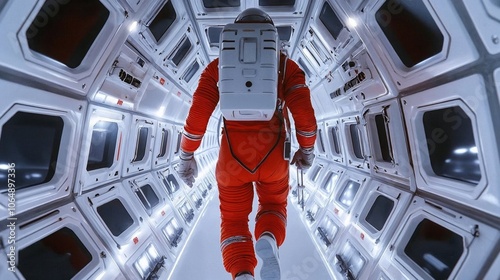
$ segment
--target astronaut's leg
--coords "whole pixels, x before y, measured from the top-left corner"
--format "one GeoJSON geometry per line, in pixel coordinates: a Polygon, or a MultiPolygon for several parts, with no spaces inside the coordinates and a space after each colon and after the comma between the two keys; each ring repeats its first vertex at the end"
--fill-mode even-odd
{"type": "Polygon", "coordinates": [[[252,210],[254,191],[252,181],[245,178],[247,173],[240,169],[237,163],[235,164],[231,158],[221,150],[217,167],[216,172],[219,194],[221,217],[221,252],[225,269],[235,278],[236,274],[244,272],[248,272],[254,275],[254,270],[257,264],[254,251],[253,239],[248,224],[248,217],[252,210]]]}

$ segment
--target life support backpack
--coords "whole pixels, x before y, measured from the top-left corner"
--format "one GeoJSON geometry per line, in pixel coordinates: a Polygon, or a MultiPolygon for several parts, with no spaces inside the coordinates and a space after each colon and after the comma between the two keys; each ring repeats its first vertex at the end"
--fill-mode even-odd
{"type": "Polygon", "coordinates": [[[220,110],[226,120],[241,121],[267,121],[272,118],[276,109],[278,91],[279,45],[278,33],[276,27],[269,23],[235,23],[224,26],[221,35],[221,42],[219,60],[219,82],[220,110]]]}

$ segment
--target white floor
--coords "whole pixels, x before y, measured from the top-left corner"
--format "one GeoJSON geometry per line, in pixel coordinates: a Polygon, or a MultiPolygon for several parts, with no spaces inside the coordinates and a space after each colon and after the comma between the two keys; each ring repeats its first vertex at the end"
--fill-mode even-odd
{"type": "MultiPolygon", "coordinates": [[[[230,274],[226,272],[223,267],[219,244],[219,232],[220,220],[218,198],[218,194],[214,193],[212,199],[206,207],[207,208],[194,230],[183,253],[181,255],[178,263],[170,279],[175,280],[181,280],[214,279],[218,280],[231,279],[230,274]]],[[[288,213],[287,238],[284,243],[280,248],[280,262],[282,270],[282,280],[305,280],[309,279],[320,280],[327,280],[331,278],[312,241],[304,225],[300,219],[297,209],[289,202],[288,213]]],[[[257,206],[256,199],[253,207],[254,211],[250,217],[250,224],[251,230],[253,233],[253,223],[257,206]]],[[[260,280],[259,274],[260,268],[260,263],[256,269],[256,279],[260,280]]]]}

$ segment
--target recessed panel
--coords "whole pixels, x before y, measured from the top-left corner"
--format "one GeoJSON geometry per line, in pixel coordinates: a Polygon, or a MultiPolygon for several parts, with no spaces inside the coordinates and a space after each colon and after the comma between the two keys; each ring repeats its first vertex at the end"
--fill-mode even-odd
{"type": "Polygon", "coordinates": [[[446,1],[412,0],[393,1],[389,0],[370,1],[364,8],[364,21],[367,26],[374,44],[382,46],[376,49],[381,57],[381,62],[391,69],[389,73],[396,87],[403,89],[441,75],[475,61],[479,56],[474,44],[467,31],[462,20],[462,16],[455,8],[452,2],[446,1]]]}
{"type": "Polygon", "coordinates": [[[4,80],[0,80],[0,87],[6,93],[0,102],[0,182],[0,215],[0,220],[4,219],[13,211],[18,215],[36,207],[46,205],[54,201],[68,198],[75,184],[74,178],[79,152],[80,139],[83,125],[83,116],[86,111],[86,101],[60,96],[54,93],[18,84],[4,80]],[[12,197],[15,193],[15,209],[12,209],[12,197]],[[34,96],[36,96],[36,106],[34,106],[34,96]]]}
{"type": "MultiPolygon", "coordinates": [[[[24,112],[18,112],[2,125],[0,140],[0,165],[7,166],[14,164],[14,169],[17,176],[14,177],[17,190],[33,187],[51,181],[57,168],[59,152],[63,133],[64,123],[63,119],[59,116],[53,116],[24,112]]],[[[0,168],[0,177],[7,178],[8,168],[0,168]]],[[[0,192],[7,191],[7,184],[0,185],[0,192]]]]}
{"type": "Polygon", "coordinates": [[[483,278],[483,274],[491,265],[492,258],[497,255],[496,248],[500,236],[498,230],[470,216],[470,211],[464,210],[458,212],[447,207],[424,199],[418,196],[413,196],[410,204],[397,228],[393,237],[380,259],[378,264],[390,279],[401,279],[402,277],[420,279],[474,279],[483,278]]]}
{"type": "Polygon", "coordinates": [[[444,45],[444,37],[435,20],[431,15],[422,0],[402,1],[398,1],[396,5],[392,1],[386,0],[375,14],[376,21],[393,48],[405,66],[409,68],[441,52],[444,45]],[[407,35],[411,32],[411,36],[407,35]]]}
{"type": "Polygon", "coordinates": [[[40,275],[52,279],[69,279],[73,277],[92,261],[92,255],[74,232],[67,227],[63,227],[40,240],[24,248],[19,250],[19,259],[18,268],[21,272],[24,278],[29,279],[39,279],[40,275]]]}
{"type": "Polygon", "coordinates": [[[169,0],[158,12],[152,19],[148,26],[147,26],[149,30],[153,36],[157,43],[162,40],[166,33],[175,21],[177,14],[171,1],[169,0]]]}
{"type": "Polygon", "coordinates": [[[495,130],[493,119],[494,114],[490,113],[489,94],[486,90],[485,83],[481,75],[473,75],[468,77],[435,87],[403,98],[403,106],[410,143],[415,168],[416,184],[417,188],[474,208],[496,215],[500,206],[499,201],[493,201],[489,197],[497,197],[500,193],[494,182],[498,180],[499,175],[495,167],[500,162],[495,136],[490,132],[495,130]]]}

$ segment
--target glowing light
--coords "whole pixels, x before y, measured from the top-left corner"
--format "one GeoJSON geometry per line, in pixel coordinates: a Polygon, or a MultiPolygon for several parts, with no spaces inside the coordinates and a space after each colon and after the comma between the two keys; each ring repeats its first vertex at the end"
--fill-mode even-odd
{"type": "Polygon", "coordinates": [[[136,31],[138,26],[138,22],[137,21],[133,21],[130,25],[129,27],[129,31],[132,32],[136,31]]]}
{"type": "Polygon", "coordinates": [[[151,259],[156,260],[159,258],[159,255],[157,251],[153,245],[150,245],[147,250],[149,255],[150,255],[151,259]]]}
{"type": "Polygon", "coordinates": [[[357,27],[358,24],[356,20],[352,18],[348,18],[347,23],[348,27],[354,28],[357,27]]]}
{"type": "Polygon", "coordinates": [[[478,151],[477,147],[473,147],[469,149],[469,152],[475,154],[479,153],[478,152],[478,151]]]}
{"type": "Polygon", "coordinates": [[[454,154],[464,154],[469,150],[465,148],[459,148],[454,150],[454,154]]]}
{"type": "Polygon", "coordinates": [[[146,254],[143,254],[138,261],[139,266],[144,272],[148,271],[150,266],[150,262],[146,254]]]}
{"type": "Polygon", "coordinates": [[[5,164],[0,164],[0,170],[8,170],[10,168],[9,165],[5,164]]]}
{"type": "Polygon", "coordinates": [[[162,117],[164,114],[166,110],[166,107],[165,106],[161,106],[157,112],[157,114],[156,112],[157,116],[162,117]]]}

